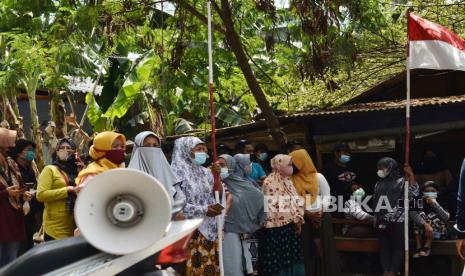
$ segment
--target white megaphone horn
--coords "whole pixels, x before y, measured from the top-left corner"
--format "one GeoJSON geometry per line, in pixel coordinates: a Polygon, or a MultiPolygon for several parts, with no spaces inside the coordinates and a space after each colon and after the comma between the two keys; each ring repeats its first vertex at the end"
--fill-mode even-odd
{"type": "Polygon", "coordinates": [[[75,205],[75,220],[81,234],[93,246],[105,252],[118,255],[130,254],[145,249],[159,240],[163,237],[171,220],[172,204],[169,195],[161,183],[153,177],[141,171],[126,168],[124,169],[113,169],[98,175],[90,181],[80,192],[75,205]]]}

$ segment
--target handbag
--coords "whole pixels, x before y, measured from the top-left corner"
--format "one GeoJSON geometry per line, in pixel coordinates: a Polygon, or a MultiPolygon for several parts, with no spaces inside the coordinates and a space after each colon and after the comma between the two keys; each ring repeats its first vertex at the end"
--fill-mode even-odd
{"type": "Polygon", "coordinates": [[[44,243],[45,239],[44,241],[44,235],[45,233],[43,225],[42,225],[39,230],[39,231],[33,234],[33,239],[34,243],[39,244],[44,243]]]}

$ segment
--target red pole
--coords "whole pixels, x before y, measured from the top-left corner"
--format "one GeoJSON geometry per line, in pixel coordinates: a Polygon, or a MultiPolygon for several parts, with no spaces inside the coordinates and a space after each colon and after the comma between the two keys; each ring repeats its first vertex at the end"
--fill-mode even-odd
{"type": "MultiPolygon", "coordinates": [[[[214,89],[213,84],[211,81],[209,84],[210,101],[211,119],[211,140],[212,144],[213,162],[216,162],[217,158],[216,136],[215,112],[214,95],[214,89]]],[[[214,174],[214,189],[215,191],[219,191],[219,178],[218,174],[214,174]]]]}
{"type": "MultiPolygon", "coordinates": [[[[405,151],[405,165],[409,165],[410,159],[410,141],[411,137],[410,128],[410,71],[410,41],[409,36],[410,26],[410,10],[407,13],[407,55],[406,70],[407,74],[406,79],[406,128],[405,151]]],[[[409,182],[409,180],[406,180],[404,190],[404,246],[405,250],[404,255],[404,275],[407,276],[409,275],[409,220],[408,214],[409,212],[409,195],[408,197],[409,184],[414,184],[409,182]]]]}

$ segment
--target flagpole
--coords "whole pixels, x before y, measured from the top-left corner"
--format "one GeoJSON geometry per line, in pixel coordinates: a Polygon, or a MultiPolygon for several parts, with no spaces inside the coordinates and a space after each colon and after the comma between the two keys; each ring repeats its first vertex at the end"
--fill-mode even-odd
{"type": "MultiPolygon", "coordinates": [[[[207,1],[208,21],[208,51],[209,73],[209,88],[210,100],[211,122],[211,138],[212,144],[213,162],[216,162],[217,158],[216,139],[215,111],[214,97],[213,76],[213,67],[212,44],[212,35],[211,12],[211,1],[207,1]]],[[[223,239],[222,235],[223,231],[222,224],[222,215],[216,217],[217,226],[218,234],[218,251],[220,271],[220,275],[223,276],[224,275],[223,262],[223,249],[222,243],[223,239]]],[[[214,187],[215,199],[217,203],[220,203],[219,188],[219,176],[216,174],[214,174],[214,187]]]]}
{"type": "MultiPolygon", "coordinates": [[[[411,104],[410,93],[410,60],[411,56],[410,52],[411,50],[409,36],[409,30],[410,12],[407,12],[407,48],[406,71],[407,75],[406,76],[406,128],[405,151],[405,165],[409,165],[410,161],[410,140],[411,136],[410,129],[410,108],[411,104]]],[[[409,275],[409,215],[409,180],[406,179],[404,189],[404,243],[405,251],[404,256],[405,260],[404,265],[404,275],[407,276],[409,275]]]]}

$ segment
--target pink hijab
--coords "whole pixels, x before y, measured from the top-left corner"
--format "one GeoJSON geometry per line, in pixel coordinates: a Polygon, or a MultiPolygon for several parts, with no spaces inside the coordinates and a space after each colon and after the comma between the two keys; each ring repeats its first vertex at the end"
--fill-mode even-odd
{"type": "Polygon", "coordinates": [[[271,160],[271,164],[273,171],[264,181],[262,188],[267,204],[268,210],[264,210],[267,212],[267,218],[265,224],[265,228],[271,228],[284,226],[290,223],[296,223],[303,222],[303,216],[304,210],[295,199],[299,197],[299,196],[290,178],[291,177],[281,175],[280,171],[289,165],[292,158],[290,156],[282,154],[278,154],[271,160]],[[280,197],[289,199],[291,200],[280,200],[280,197]]]}

